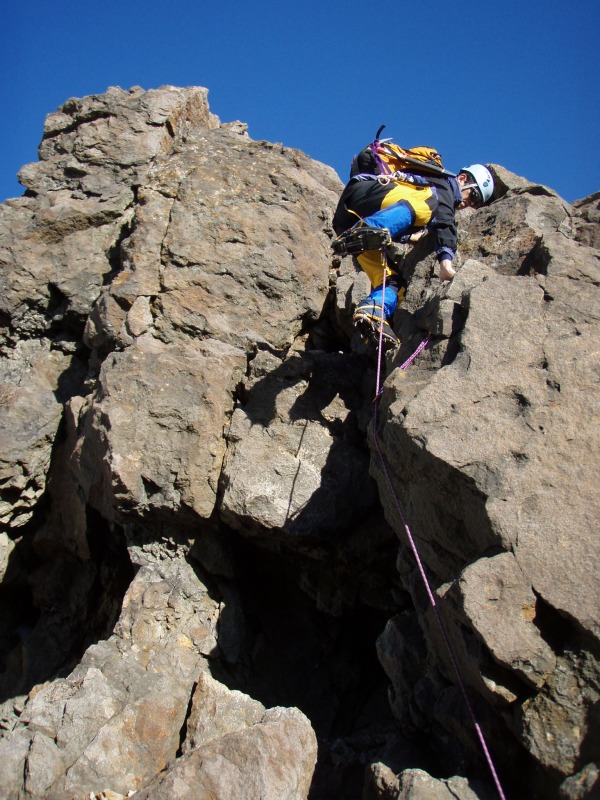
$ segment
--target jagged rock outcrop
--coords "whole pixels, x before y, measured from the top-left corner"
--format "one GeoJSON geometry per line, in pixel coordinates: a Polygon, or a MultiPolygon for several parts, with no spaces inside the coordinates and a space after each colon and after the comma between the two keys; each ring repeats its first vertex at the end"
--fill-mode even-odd
{"type": "Polygon", "coordinates": [[[0,782],[7,798],[164,797],[360,798],[494,797],[454,669],[454,658],[510,797],[592,798],[598,779],[600,670],[597,523],[600,501],[596,477],[600,449],[595,421],[598,401],[599,248],[597,195],[570,206],[553,192],[495,166],[496,200],[483,210],[459,213],[461,269],[451,284],[439,287],[427,238],[397,257],[410,289],[395,321],[403,347],[385,363],[386,380],[374,420],[374,359],[352,335],[351,312],[366,283],[348,261],[332,261],[330,220],[342,186],[333,171],[293,149],[249,139],[242,123],[222,124],[208,109],[206,89],[165,87],[154,91],[110,89],[105,95],[70,100],[46,120],[39,161],[19,173],[27,193],[0,206],[2,357],[0,361],[0,613],[1,696],[0,782]],[[437,602],[433,611],[407,541],[401,513],[406,515],[437,602]],[[431,341],[409,371],[398,368],[428,333],[431,341]]]}
{"type": "MultiPolygon", "coordinates": [[[[408,304],[419,309],[400,323],[407,342],[423,329],[442,336],[408,374],[390,368],[378,430],[384,461],[372,460],[388,518],[402,539],[404,535],[395,506],[395,495],[401,498],[418,538],[462,675],[477,696],[487,701],[480,709],[493,739],[501,718],[510,732],[547,770],[567,776],[597,758],[599,743],[596,710],[598,702],[599,555],[596,540],[600,500],[595,477],[600,441],[594,420],[597,391],[600,252],[579,241],[579,217],[551,191],[516,180],[497,168],[498,184],[508,190],[490,208],[465,220],[465,263],[448,290],[423,303],[422,289],[428,261],[417,263],[408,304]],[[504,224],[516,207],[520,221],[518,236],[511,235],[516,221],[504,224]]],[[[415,601],[415,612],[427,634],[430,668],[420,675],[407,700],[405,678],[398,678],[398,705],[423,722],[451,713],[453,697],[439,698],[454,677],[451,659],[439,642],[436,621],[415,578],[409,557],[402,566],[415,601]]],[[[406,649],[407,622],[403,618],[388,628],[380,644],[393,677],[397,656],[406,649]]]]}

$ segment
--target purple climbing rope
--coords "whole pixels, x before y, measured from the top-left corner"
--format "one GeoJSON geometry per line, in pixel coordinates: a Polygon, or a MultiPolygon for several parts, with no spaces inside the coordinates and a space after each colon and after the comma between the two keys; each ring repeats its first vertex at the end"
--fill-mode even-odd
{"type": "Polygon", "coordinates": [[[425,348],[431,339],[430,334],[428,334],[411,356],[399,367],[401,370],[405,370],[413,363],[416,358],[425,348]]]}

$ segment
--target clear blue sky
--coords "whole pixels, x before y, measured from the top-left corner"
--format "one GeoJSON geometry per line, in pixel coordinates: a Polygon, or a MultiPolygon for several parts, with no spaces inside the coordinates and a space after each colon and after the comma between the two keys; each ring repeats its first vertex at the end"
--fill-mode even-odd
{"type": "Polygon", "coordinates": [[[0,155],[0,201],[23,193],[15,177],[21,166],[36,159],[45,116],[69,98],[105,92],[109,86],[155,88],[165,84],[208,87],[211,110],[225,122],[239,119],[249,124],[249,136],[295,147],[332,166],[345,181],[351,157],[386,123],[386,133],[403,146],[433,145],[442,153],[446,167],[456,170],[475,161],[498,163],[530,180],[550,186],[570,202],[600,190],[599,44],[600,4],[597,0],[486,0],[358,2],[354,0],[305,0],[301,2],[224,0],[101,0],[17,0],[5,6],[0,33],[0,101],[3,112],[0,155]]]}

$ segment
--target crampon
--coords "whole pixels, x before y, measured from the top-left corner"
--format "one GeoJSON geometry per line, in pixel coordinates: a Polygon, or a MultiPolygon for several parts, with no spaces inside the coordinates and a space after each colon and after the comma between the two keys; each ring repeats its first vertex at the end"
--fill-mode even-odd
{"type": "Polygon", "coordinates": [[[385,228],[374,228],[367,226],[357,226],[346,231],[336,238],[332,243],[332,248],[335,254],[343,257],[349,255],[357,255],[363,252],[371,250],[379,250],[391,244],[392,240],[389,231],[385,228]]]}
{"type": "Polygon", "coordinates": [[[378,346],[381,335],[382,346],[385,351],[399,346],[400,341],[389,324],[385,319],[382,320],[382,311],[381,306],[375,303],[370,298],[366,298],[357,305],[353,318],[353,322],[362,339],[367,343],[372,343],[378,346]]]}

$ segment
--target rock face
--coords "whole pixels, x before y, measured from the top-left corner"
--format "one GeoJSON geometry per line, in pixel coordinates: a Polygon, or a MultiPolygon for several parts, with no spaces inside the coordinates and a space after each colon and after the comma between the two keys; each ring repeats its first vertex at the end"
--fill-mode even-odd
{"type": "MultiPolygon", "coordinates": [[[[481,714],[493,739],[501,719],[510,743],[519,742],[545,769],[567,776],[598,756],[597,712],[598,694],[599,555],[596,540],[600,504],[596,477],[600,440],[594,420],[597,410],[599,252],[578,240],[582,224],[575,213],[548,189],[531,186],[497,168],[499,186],[508,190],[492,206],[463,220],[465,230],[464,265],[449,288],[426,300],[423,294],[428,265],[411,254],[406,268],[415,270],[407,309],[400,312],[403,341],[409,342],[429,330],[435,337],[427,355],[408,374],[390,367],[378,429],[382,459],[372,459],[388,518],[401,538],[406,538],[394,507],[399,497],[417,537],[462,676],[481,704],[481,714]],[[522,221],[517,235],[512,235],[516,210],[522,221]]],[[[379,642],[397,690],[398,713],[407,713],[420,723],[451,713],[452,691],[445,687],[454,674],[451,659],[440,645],[436,621],[415,578],[412,557],[402,555],[399,566],[412,590],[416,614],[427,637],[428,665],[406,697],[406,679],[394,676],[396,655],[405,650],[406,619],[391,623],[379,642]]],[[[500,753],[509,742],[498,742],[500,753]]]]}
{"type": "Polygon", "coordinates": [[[599,244],[597,195],[570,206],[551,191],[494,166],[496,198],[486,209],[459,213],[461,269],[450,285],[440,286],[427,238],[398,255],[398,267],[411,283],[395,321],[403,346],[386,360],[382,399],[374,406],[375,361],[352,335],[351,310],[367,287],[348,261],[332,262],[330,221],[342,186],[334,172],[294,149],[249,139],[242,123],[222,124],[208,109],[206,89],[164,87],[153,91],[111,89],[104,95],[70,100],[47,118],[38,162],[20,170],[26,195],[0,205],[1,281],[0,478],[0,783],[8,800],[105,797],[310,800],[495,796],[468,707],[481,725],[499,774],[511,797],[590,798],[598,788],[600,671],[597,521],[600,516],[598,406],[599,244]],[[409,370],[399,368],[428,334],[430,342],[409,370]],[[431,604],[407,531],[427,575],[431,604]]]}

